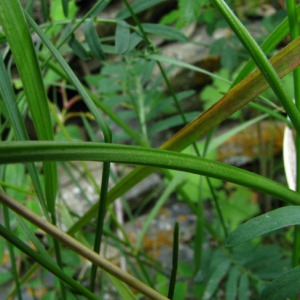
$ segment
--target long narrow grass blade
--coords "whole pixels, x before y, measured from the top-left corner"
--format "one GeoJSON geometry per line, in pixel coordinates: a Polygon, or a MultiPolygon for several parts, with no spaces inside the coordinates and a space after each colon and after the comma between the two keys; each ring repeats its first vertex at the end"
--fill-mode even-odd
{"type": "MultiPolygon", "coordinates": [[[[285,18],[274,30],[260,46],[266,55],[267,54],[271,51],[283,40],[285,36],[289,33],[288,18],[285,18]]],[[[242,69],[234,80],[232,84],[232,86],[233,86],[246,77],[252,71],[253,71],[256,66],[254,60],[250,59],[242,69]]],[[[300,5],[298,5],[296,9],[297,19],[299,22],[300,20],[300,5]]]]}
{"type": "MultiPolygon", "coordinates": [[[[11,85],[10,79],[7,73],[2,56],[0,56],[0,92],[11,122],[13,128],[14,128],[16,136],[20,140],[28,140],[29,138],[26,130],[24,129],[26,128],[19,110],[16,103],[16,98],[13,89],[11,85]]],[[[47,210],[47,206],[40,181],[38,176],[38,172],[34,164],[27,164],[28,170],[30,175],[37,194],[46,217],[49,218],[47,210]]]]}
{"type": "MultiPolygon", "coordinates": [[[[53,135],[47,99],[41,73],[32,41],[24,15],[20,4],[18,0],[5,0],[0,2],[0,22],[6,35],[7,40],[11,48],[23,85],[23,86],[37,134],[39,139],[44,140],[53,140],[53,135]]],[[[45,186],[48,208],[51,213],[54,213],[55,202],[57,187],[57,177],[56,164],[52,162],[44,164],[45,186]]]]}
{"type": "Polygon", "coordinates": [[[30,24],[39,36],[43,42],[53,55],[56,59],[73,84],[76,88],[79,93],[82,97],[89,110],[94,116],[96,121],[99,125],[103,133],[106,142],[111,142],[111,132],[104,119],[100,113],[84,87],[83,86],[70,67],[66,62],[54,45],[52,44],[48,38],[30,16],[27,14],[26,16],[30,24]]]}
{"type": "Polygon", "coordinates": [[[164,168],[178,170],[220,179],[242,185],[271,195],[286,202],[296,204],[300,204],[299,194],[289,189],[285,186],[265,177],[253,173],[242,169],[215,161],[177,152],[150,148],[124,145],[120,145],[105,143],[79,142],[58,142],[37,141],[29,143],[23,142],[7,142],[4,144],[0,144],[0,164],[39,161],[61,161],[80,160],[124,163],[151,166],[157,168],[164,168]]]}

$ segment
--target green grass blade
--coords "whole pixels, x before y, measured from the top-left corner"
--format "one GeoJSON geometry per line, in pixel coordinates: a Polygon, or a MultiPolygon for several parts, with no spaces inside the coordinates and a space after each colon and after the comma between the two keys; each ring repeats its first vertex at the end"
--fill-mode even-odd
{"type": "MultiPolygon", "coordinates": [[[[271,51],[283,40],[285,36],[289,33],[288,18],[285,18],[275,29],[260,46],[266,55],[267,54],[271,51]]],[[[252,71],[253,71],[256,66],[254,60],[250,59],[240,72],[233,82],[232,85],[233,86],[246,77],[252,71]]],[[[298,5],[296,9],[297,19],[299,22],[300,20],[300,5],[298,5]]]]}
{"type": "Polygon", "coordinates": [[[276,95],[281,102],[290,118],[296,130],[296,131],[300,133],[300,114],[292,100],[289,98],[287,93],[278,75],[265,55],[262,50],[257,44],[253,38],[233,12],[228,6],[225,1],[221,0],[212,0],[212,2],[217,8],[221,13],[229,25],[233,30],[248,51],[276,95]]]}
{"type": "Polygon", "coordinates": [[[270,232],[288,226],[300,224],[300,207],[296,206],[287,206],[272,211],[254,218],[245,223],[241,225],[235,230],[230,234],[226,240],[226,244],[228,247],[232,247],[236,246],[241,243],[270,232]]]}
{"type": "MultiPolygon", "coordinates": [[[[16,99],[10,80],[10,78],[7,73],[2,56],[0,56],[0,93],[2,97],[4,103],[10,119],[10,121],[15,131],[16,135],[19,140],[27,140],[29,139],[24,122],[23,121],[21,114],[16,104],[16,99]]],[[[40,181],[38,176],[38,172],[34,164],[27,164],[28,170],[30,175],[37,194],[46,217],[49,218],[47,210],[47,206],[40,181]]]]}
{"type": "MultiPolygon", "coordinates": [[[[37,134],[39,139],[44,140],[53,140],[53,135],[47,99],[42,77],[35,51],[21,5],[18,0],[5,0],[0,2],[0,22],[6,35],[7,40],[11,48],[23,85],[23,86],[37,134]]],[[[57,178],[56,163],[44,163],[45,187],[46,192],[48,209],[53,215],[57,188],[57,178]]]]}
{"type": "MultiPolygon", "coordinates": [[[[238,184],[269,194],[288,203],[299,204],[300,202],[298,193],[291,190],[285,186],[272,180],[245,170],[208,159],[201,158],[191,155],[170,151],[133,146],[103,143],[81,142],[59,142],[33,141],[29,143],[25,142],[7,142],[4,144],[0,144],[0,164],[39,161],[50,161],[54,160],[59,161],[82,160],[95,161],[124,163],[150,166],[156,168],[164,168],[193,173],[232,182],[238,184]]],[[[109,195],[109,203],[110,199],[111,195],[109,195]]]]}
{"type": "Polygon", "coordinates": [[[106,142],[111,142],[111,132],[104,119],[91,99],[88,93],[74,73],[59,52],[55,47],[49,40],[47,36],[43,33],[31,17],[27,14],[27,18],[30,24],[36,32],[58,62],[70,80],[76,88],[78,92],[82,97],[85,103],[95,118],[96,121],[99,125],[103,133],[106,142]]]}

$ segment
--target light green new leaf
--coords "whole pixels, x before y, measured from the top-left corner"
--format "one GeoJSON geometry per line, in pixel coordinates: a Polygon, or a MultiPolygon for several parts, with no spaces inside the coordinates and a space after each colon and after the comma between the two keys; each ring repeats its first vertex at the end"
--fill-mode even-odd
{"type": "Polygon", "coordinates": [[[182,42],[187,42],[187,38],[183,33],[176,29],[175,28],[159,24],[143,23],[142,24],[143,28],[146,33],[149,33],[155,35],[161,36],[169,40],[174,40],[182,42]]]}
{"type": "Polygon", "coordinates": [[[129,26],[125,21],[121,20],[117,22],[116,32],[115,43],[116,52],[120,54],[123,54],[127,52],[129,46],[130,40],[130,30],[129,26]]]}
{"type": "Polygon", "coordinates": [[[262,291],[260,299],[263,300],[284,300],[289,298],[295,296],[300,293],[300,267],[296,267],[273,280],[271,284],[268,286],[262,291]]]}
{"type": "MultiPolygon", "coordinates": [[[[52,127],[46,94],[40,69],[32,41],[22,8],[18,0],[5,0],[0,2],[0,22],[2,26],[9,44],[22,81],[24,90],[29,106],[30,111],[39,140],[53,140],[53,136],[52,127]]],[[[48,163],[44,163],[45,185],[48,208],[51,213],[53,213],[54,209],[57,187],[57,177],[56,164],[47,162],[48,163]]]]}
{"type": "MultiPolygon", "coordinates": [[[[136,1],[130,4],[132,9],[136,14],[145,10],[153,6],[162,2],[167,1],[165,0],[146,0],[148,1],[142,0],[136,0],[136,1]]],[[[116,17],[118,19],[123,19],[127,18],[131,16],[131,14],[127,8],[125,8],[118,13],[116,17]]]]}
{"type": "Polygon", "coordinates": [[[98,35],[92,19],[83,24],[83,29],[86,41],[90,49],[93,56],[94,57],[100,61],[106,60],[105,59],[105,55],[102,46],[101,42],[98,35]]]}
{"type": "Polygon", "coordinates": [[[293,225],[300,224],[300,206],[287,206],[272,211],[254,218],[245,223],[241,225],[229,235],[226,241],[226,245],[229,247],[233,247],[241,243],[262,235],[284,227],[293,225]]]}

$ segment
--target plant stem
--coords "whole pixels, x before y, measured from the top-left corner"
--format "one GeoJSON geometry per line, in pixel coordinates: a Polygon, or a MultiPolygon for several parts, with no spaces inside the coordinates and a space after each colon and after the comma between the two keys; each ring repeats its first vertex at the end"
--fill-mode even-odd
{"type": "MultiPolygon", "coordinates": [[[[150,287],[114,265],[86,247],[76,240],[67,234],[60,230],[55,226],[32,212],[17,201],[4,193],[0,191],[0,202],[1,202],[15,212],[40,228],[46,232],[50,235],[63,243],[68,247],[91,262],[96,264],[115,277],[134,288],[145,295],[151,299],[160,300],[167,300],[167,298],[156,291],[150,287]]],[[[2,227],[0,225],[1,234],[3,234],[2,227]]],[[[8,238],[7,234],[5,238],[8,238]]]]}
{"type": "MultiPolygon", "coordinates": [[[[290,35],[292,40],[296,39],[299,35],[299,26],[297,21],[297,17],[296,4],[294,0],[287,0],[286,3],[290,31],[290,35]]],[[[295,225],[294,234],[293,255],[292,262],[293,268],[300,264],[300,225],[296,226],[295,225]]],[[[297,132],[295,140],[296,150],[296,189],[298,193],[300,190],[300,139],[299,132],[297,132]]],[[[300,111],[300,69],[298,68],[293,71],[294,87],[294,97],[297,109],[300,111]]]]}
{"type": "Polygon", "coordinates": [[[224,0],[210,0],[216,6],[230,26],[248,51],[255,62],[261,71],[267,81],[270,85],[276,95],[281,102],[290,118],[296,130],[296,131],[300,133],[300,114],[293,102],[288,96],[284,87],[275,70],[263,52],[254,39],[235,15],[229,7],[224,0]]]}

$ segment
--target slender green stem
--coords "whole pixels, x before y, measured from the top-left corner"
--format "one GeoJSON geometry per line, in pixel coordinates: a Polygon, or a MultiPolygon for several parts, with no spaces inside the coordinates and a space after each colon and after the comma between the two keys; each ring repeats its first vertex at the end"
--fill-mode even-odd
{"type": "MultiPolygon", "coordinates": [[[[109,162],[105,162],[104,164],[103,162],[102,176],[101,189],[100,194],[100,198],[97,217],[95,238],[94,245],[94,250],[96,253],[100,253],[100,250],[103,232],[104,220],[106,212],[107,206],[107,194],[109,179],[110,168],[110,164],[109,162]]],[[[89,290],[94,291],[95,285],[97,268],[97,264],[93,263],[91,270],[90,288],[91,289],[89,290]]]]}
{"type": "MultiPolygon", "coordinates": [[[[286,4],[288,15],[290,34],[292,40],[296,39],[299,35],[299,25],[297,21],[297,17],[296,4],[294,0],[286,0],[286,4]]],[[[300,225],[296,226],[295,225],[294,234],[293,257],[292,264],[294,268],[300,264],[300,225]]],[[[298,193],[300,190],[300,139],[299,132],[297,132],[295,140],[296,148],[296,168],[297,166],[296,175],[296,189],[298,193]]],[[[293,71],[294,87],[294,97],[297,109],[300,111],[300,69],[298,68],[293,71]]]]}
{"type": "MultiPolygon", "coordinates": [[[[167,300],[167,298],[150,287],[103,258],[83,245],[75,239],[65,233],[52,224],[32,212],[17,201],[0,191],[0,202],[1,202],[15,212],[40,228],[50,235],[63,243],[68,247],[91,262],[96,264],[104,270],[142,293],[151,299],[162,300],[167,300]]],[[[0,234],[10,241],[14,243],[16,237],[6,232],[0,225],[0,234]]],[[[48,265],[48,260],[45,261],[41,255],[33,255],[34,258],[47,268],[53,267],[48,265]]],[[[57,269],[52,268],[51,272],[58,276],[62,276],[60,272],[58,274],[57,269]]],[[[21,248],[23,252],[27,253],[27,248],[21,248]]],[[[23,247],[18,242],[18,246],[23,247]]]]}
{"type": "Polygon", "coordinates": [[[174,294],[175,290],[176,281],[178,264],[179,243],[179,226],[178,222],[176,222],[174,227],[173,240],[173,245],[172,264],[172,270],[171,272],[169,285],[168,296],[169,299],[173,299],[174,294]]]}

